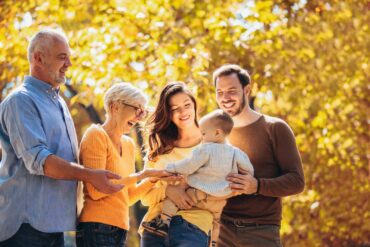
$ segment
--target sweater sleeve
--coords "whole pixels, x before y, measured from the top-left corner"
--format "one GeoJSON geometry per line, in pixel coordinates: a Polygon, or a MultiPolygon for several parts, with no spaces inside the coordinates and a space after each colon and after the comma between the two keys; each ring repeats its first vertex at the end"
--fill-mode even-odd
{"type": "MultiPolygon", "coordinates": [[[[165,199],[166,195],[165,194],[167,186],[167,185],[160,181],[158,181],[155,185],[151,185],[153,186],[141,197],[141,201],[142,205],[147,206],[153,205],[158,203],[165,199]]],[[[150,161],[146,163],[145,167],[148,168],[155,168],[155,162],[150,162],[150,161]]]]}
{"type": "Polygon", "coordinates": [[[174,163],[170,164],[167,165],[165,170],[169,172],[178,173],[182,174],[183,175],[188,175],[192,174],[205,164],[209,159],[209,153],[204,146],[201,146],[201,147],[194,149],[192,153],[191,157],[187,158],[184,159],[174,163]]]}
{"type": "Polygon", "coordinates": [[[281,120],[273,124],[270,134],[271,134],[274,155],[282,175],[275,178],[259,178],[259,193],[266,196],[279,197],[291,195],[299,193],[303,191],[305,183],[301,159],[296,143],[293,132],[289,126],[281,120]]]}
{"type": "Polygon", "coordinates": [[[139,200],[145,195],[153,188],[154,184],[149,181],[149,179],[147,179],[138,184],[133,185],[128,188],[129,198],[129,204],[130,206],[134,204],[139,200]]]}
{"type": "MultiPolygon", "coordinates": [[[[81,141],[80,150],[80,160],[83,165],[88,168],[95,169],[99,169],[106,170],[107,146],[107,142],[106,138],[103,133],[93,129],[89,129],[85,134],[81,141]]],[[[97,190],[89,183],[84,183],[85,193],[94,200],[98,200],[107,196],[109,194],[102,193],[97,190]]]]}
{"type": "Polygon", "coordinates": [[[245,153],[238,149],[235,150],[236,154],[236,162],[238,166],[239,170],[240,168],[248,172],[253,176],[254,174],[254,169],[252,164],[249,158],[245,153]]]}
{"type": "Polygon", "coordinates": [[[129,206],[133,205],[135,203],[145,194],[153,187],[153,184],[147,179],[139,183],[137,183],[137,178],[135,177],[130,177],[130,175],[135,173],[136,172],[135,165],[135,159],[134,161],[135,153],[135,144],[133,139],[126,136],[123,136],[121,140],[124,155],[131,157],[129,162],[128,171],[129,176],[125,177],[124,177],[120,180],[118,180],[118,183],[123,184],[127,186],[128,192],[129,202],[129,206]]]}

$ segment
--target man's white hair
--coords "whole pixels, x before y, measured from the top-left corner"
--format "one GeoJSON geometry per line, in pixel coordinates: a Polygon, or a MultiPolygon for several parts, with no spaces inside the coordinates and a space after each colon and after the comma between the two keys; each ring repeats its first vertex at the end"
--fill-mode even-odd
{"type": "Polygon", "coordinates": [[[31,39],[29,43],[28,50],[28,59],[30,63],[32,61],[32,57],[34,52],[39,51],[48,52],[48,48],[53,45],[55,41],[60,40],[64,40],[68,44],[68,40],[65,34],[61,31],[53,29],[45,29],[36,33],[31,39]]]}
{"type": "Polygon", "coordinates": [[[146,96],[141,90],[126,82],[120,82],[122,83],[117,83],[108,89],[104,96],[104,108],[107,112],[109,111],[109,107],[112,103],[117,102],[125,103],[136,106],[141,105],[145,107],[148,101],[146,96]]]}

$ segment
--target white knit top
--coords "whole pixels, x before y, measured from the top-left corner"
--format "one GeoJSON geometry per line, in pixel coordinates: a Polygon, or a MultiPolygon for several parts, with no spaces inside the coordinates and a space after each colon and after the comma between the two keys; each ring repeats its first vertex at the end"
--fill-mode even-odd
{"type": "Polygon", "coordinates": [[[213,196],[217,196],[221,197],[231,195],[231,190],[229,187],[229,182],[225,179],[230,172],[237,173],[239,167],[249,172],[253,175],[254,169],[248,157],[244,152],[237,148],[227,144],[211,143],[204,143],[193,150],[191,157],[167,165],[166,170],[170,172],[177,173],[187,176],[187,181],[189,186],[193,187],[213,196]]]}

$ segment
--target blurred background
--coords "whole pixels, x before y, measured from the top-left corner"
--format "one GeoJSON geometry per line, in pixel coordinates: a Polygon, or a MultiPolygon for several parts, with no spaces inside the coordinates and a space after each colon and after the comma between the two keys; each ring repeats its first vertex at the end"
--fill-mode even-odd
{"type": "MultiPolygon", "coordinates": [[[[284,246],[370,246],[370,150],[369,146],[370,66],[370,1],[350,0],[337,1],[311,0],[280,0],[274,1],[240,0],[109,0],[33,0],[15,1],[1,0],[0,5],[0,100],[4,99],[9,92],[22,83],[23,77],[28,74],[27,47],[29,38],[39,30],[46,27],[61,29],[66,33],[73,51],[72,64],[67,74],[68,82],[62,89],[62,94],[68,103],[80,138],[90,123],[104,121],[103,96],[106,89],[116,82],[123,81],[131,82],[149,95],[152,107],[157,102],[161,88],[169,81],[180,80],[186,82],[196,95],[203,115],[216,107],[214,90],[211,77],[214,70],[224,63],[236,63],[247,69],[251,73],[253,84],[253,104],[260,112],[284,118],[294,130],[302,157],[306,180],[305,192],[284,199],[282,234],[284,246]]],[[[139,247],[137,228],[146,209],[139,202],[131,208],[131,227],[128,243],[129,247],[139,247]]],[[[145,140],[139,127],[131,133],[137,142],[137,170],[142,168],[142,159],[146,149],[139,148],[145,140]]],[[[73,232],[66,235],[67,246],[74,246],[73,232]]]]}

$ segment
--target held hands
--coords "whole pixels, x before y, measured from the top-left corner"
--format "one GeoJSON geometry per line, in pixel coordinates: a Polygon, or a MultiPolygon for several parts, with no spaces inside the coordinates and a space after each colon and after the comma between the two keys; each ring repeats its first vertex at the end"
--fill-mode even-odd
{"type": "Polygon", "coordinates": [[[252,194],[257,192],[257,188],[258,184],[257,179],[255,178],[249,173],[245,171],[241,171],[242,173],[243,174],[232,173],[228,174],[227,178],[226,178],[230,183],[230,187],[233,192],[233,195],[248,194],[252,194]]]}
{"type": "Polygon", "coordinates": [[[119,191],[125,186],[121,184],[114,184],[109,180],[113,179],[117,180],[122,178],[118,175],[109,171],[105,170],[98,170],[92,169],[91,171],[90,169],[89,183],[90,183],[99,191],[106,194],[111,194],[119,191]]]}
{"type": "Polygon", "coordinates": [[[178,181],[184,178],[183,177],[183,176],[178,174],[174,174],[166,171],[164,170],[155,169],[151,168],[146,168],[141,172],[143,177],[149,177],[151,182],[153,182],[153,183],[159,180],[170,181],[178,181]]]}

